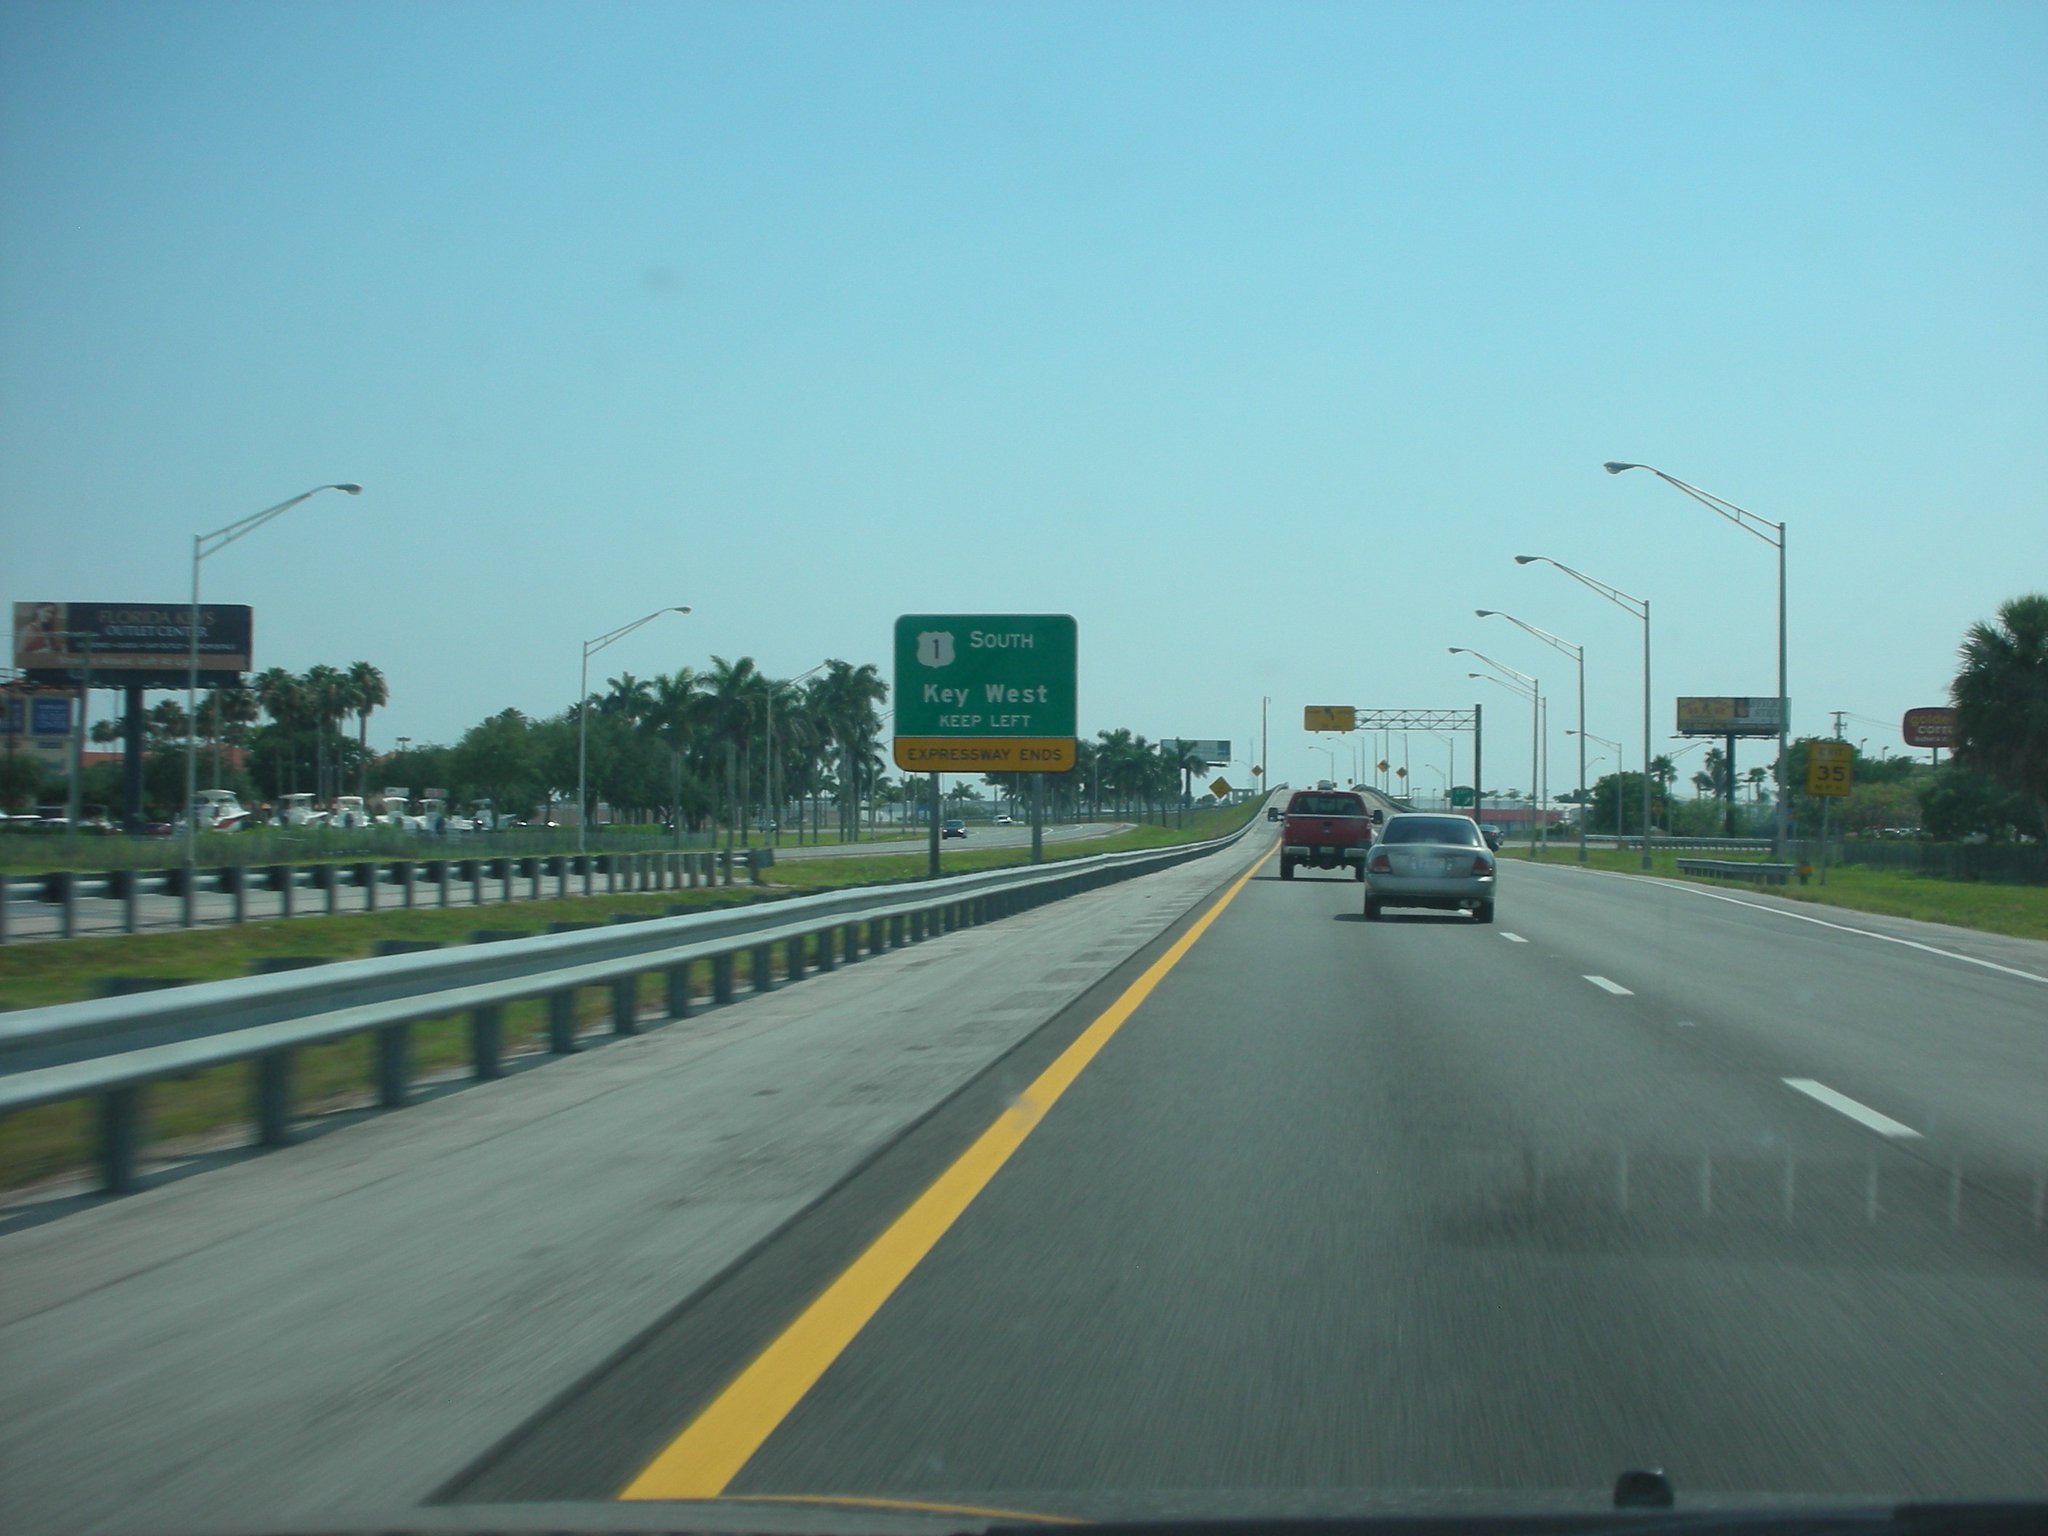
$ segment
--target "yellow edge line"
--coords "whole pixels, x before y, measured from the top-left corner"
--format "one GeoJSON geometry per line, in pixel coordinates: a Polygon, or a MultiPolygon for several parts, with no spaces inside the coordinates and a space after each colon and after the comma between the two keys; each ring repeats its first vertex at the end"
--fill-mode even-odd
{"type": "Polygon", "coordinates": [[[1270,849],[1051,1063],[1008,1109],[711,1402],[618,1496],[625,1500],[681,1500],[719,1498],[744,1466],[958,1218],[1093,1059],[1270,857],[1270,849]]]}

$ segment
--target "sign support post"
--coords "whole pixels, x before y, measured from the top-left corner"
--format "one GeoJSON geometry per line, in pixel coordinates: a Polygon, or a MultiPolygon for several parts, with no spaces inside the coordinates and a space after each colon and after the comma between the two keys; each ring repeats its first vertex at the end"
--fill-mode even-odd
{"type": "Polygon", "coordinates": [[[1044,862],[1043,847],[1044,816],[1043,811],[1043,774],[1032,774],[1031,779],[1031,861],[1035,864],[1044,862]]]}
{"type": "Polygon", "coordinates": [[[936,880],[940,876],[941,856],[941,826],[942,804],[941,774],[935,771],[930,776],[928,830],[929,851],[928,878],[936,880]]]}

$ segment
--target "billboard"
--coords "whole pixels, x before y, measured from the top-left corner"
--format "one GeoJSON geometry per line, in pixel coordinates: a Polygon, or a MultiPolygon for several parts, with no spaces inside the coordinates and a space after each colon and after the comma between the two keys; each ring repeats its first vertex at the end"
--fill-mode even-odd
{"type": "Polygon", "coordinates": [[[0,722],[0,729],[8,738],[17,739],[25,736],[37,739],[69,737],[73,732],[73,695],[68,693],[52,694],[26,694],[11,691],[5,698],[4,722],[0,722]]]}
{"type": "Polygon", "coordinates": [[[1304,729],[1310,731],[1329,731],[1348,732],[1356,729],[1356,712],[1353,706],[1338,705],[1334,706],[1304,706],[1304,729]]]}
{"type": "MultiPolygon", "coordinates": [[[[16,602],[13,612],[14,664],[31,682],[76,683],[82,678],[88,650],[94,685],[114,687],[184,688],[189,665],[189,604],[16,602]]],[[[242,605],[201,604],[199,608],[199,686],[208,687],[234,685],[251,666],[252,610],[242,605]]]]}
{"type": "Polygon", "coordinates": [[[1230,745],[1228,740],[1164,738],[1160,745],[1163,754],[1172,757],[1180,756],[1183,750],[1199,753],[1207,765],[1221,767],[1231,762],[1230,745]]]}
{"type": "Polygon", "coordinates": [[[1780,733],[1778,698],[1730,696],[1706,697],[1680,696],[1677,700],[1677,734],[1691,736],[1741,736],[1774,737],[1780,733]]]}
{"type": "Polygon", "coordinates": [[[1902,720],[1902,734],[1906,745],[1916,747],[1951,747],[1954,741],[1956,720],[1954,709],[1946,707],[1923,707],[1906,710],[1902,720]]]}

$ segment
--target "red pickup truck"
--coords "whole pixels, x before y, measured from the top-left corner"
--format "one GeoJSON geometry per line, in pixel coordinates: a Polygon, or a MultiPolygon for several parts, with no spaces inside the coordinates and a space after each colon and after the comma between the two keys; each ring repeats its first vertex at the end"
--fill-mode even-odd
{"type": "Polygon", "coordinates": [[[1298,864],[1329,870],[1349,867],[1358,881],[1365,878],[1365,862],[1383,812],[1369,810],[1362,795],[1352,790],[1298,790],[1290,799],[1283,818],[1280,870],[1282,880],[1291,880],[1298,864]]]}

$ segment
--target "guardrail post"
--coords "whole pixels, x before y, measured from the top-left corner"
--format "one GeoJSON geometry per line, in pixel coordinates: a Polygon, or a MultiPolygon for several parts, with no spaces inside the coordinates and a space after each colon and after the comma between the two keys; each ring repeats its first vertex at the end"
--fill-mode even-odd
{"type": "Polygon", "coordinates": [[[315,866],[315,885],[324,891],[326,898],[326,915],[335,916],[339,909],[339,893],[338,866],[330,862],[315,866]]]}
{"type": "Polygon", "coordinates": [[[665,974],[668,1016],[673,1019],[687,1018],[692,1011],[693,983],[692,964],[686,961],[668,967],[665,974]]]}
{"type": "Polygon", "coordinates": [[[377,865],[365,862],[357,864],[354,871],[356,882],[365,891],[365,900],[364,911],[373,913],[378,910],[378,897],[379,873],[377,865]]]}
{"type": "Polygon", "coordinates": [[[913,944],[923,942],[927,936],[928,913],[921,909],[910,914],[910,940],[913,944]]]}
{"type": "Polygon", "coordinates": [[[503,1009],[501,1005],[486,1005],[473,1009],[471,1017],[471,1035],[475,1075],[479,1080],[503,1077],[503,1009]]]}
{"type": "Polygon", "coordinates": [[[416,867],[413,861],[407,860],[394,861],[392,869],[402,887],[402,905],[407,910],[413,910],[416,904],[415,878],[416,867]]]}
{"type": "Polygon", "coordinates": [[[807,936],[799,935],[788,940],[785,945],[785,959],[784,976],[786,980],[794,981],[802,979],[806,972],[806,948],[808,941],[807,936]]]}
{"type": "Polygon", "coordinates": [[[231,896],[231,922],[242,925],[247,919],[247,868],[243,866],[224,866],[220,872],[221,887],[231,896]]]}
{"type": "Polygon", "coordinates": [[[74,937],[76,932],[76,879],[74,873],[67,871],[59,871],[50,874],[49,881],[53,894],[60,905],[61,923],[60,930],[61,936],[68,939],[74,937]]]}
{"type": "Polygon", "coordinates": [[[376,1031],[377,1077],[380,1104],[386,1108],[404,1107],[409,1099],[410,1024],[399,1024],[382,1028],[376,1031]]]}
{"type": "Polygon", "coordinates": [[[444,910],[451,906],[451,867],[448,860],[436,861],[439,904],[444,910]]]}
{"type": "Polygon", "coordinates": [[[735,965],[733,952],[728,951],[712,957],[712,990],[714,1000],[720,1004],[733,1002],[735,965]]]}
{"type": "Polygon", "coordinates": [[[118,1194],[131,1192],[137,1185],[143,1109],[142,1090],[139,1085],[113,1089],[99,1097],[99,1147],[103,1187],[106,1192],[118,1194]]]}
{"type": "Polygon", "coordinates": [[[281,916],[288,918],[295,914],[296,900],[297,870],[289,865],[280,864],[270,866],[268,872],[268,883],[272,889],[280,894],[281,904],[281,916]]]}
{"type": "Polygon", "coordinates": [[[627,1036],[640,1033],[638,1022],[638,976],[628,975],[611,982],[613,1027],[615,1035],[627,1036]]]}
{"type": "Polygon", "coordinates": [[[590,856],[584,856],[578,860],[582,882],[582,894],[586,897],[594,895],[594,877],[599,860],[608,865],[610,856],[599,856],[595,859],[590,856]]]}
{"type": "Polygon", "coordinates": [[[815,948],[814,967],[822,973],[835,969],[835,957],[834,952],[837,939],[837,930],[828,926],[814,934],[815,948]]]}
{"type": "Polygon", "coordinates": [[[568,989],[552,993],[549,998],[549,1015],[550,1049],[553,1054],[569,1054],[578,1051],[576,1036],[576,990],[568,989]]]}
{"type": "Polygon", "coordinates": [[[752,990],[757,994],[773,990],[776,984],[773,972],[773,945],[755,945],[751,949],[752,990]]]}
{"type": "Polygon", "coordinates": [[[9,897],[9,876],[0,873],[0,944],[6,943],[8,938],[9,897]]]}
{"type": "Polygon", "coordinates": [[[279,1049],[256,1058],[253,1080],[254,1107],[258,1144],[267,1148],[289,1145],[291,1113],[290,1075],[292,1051],[279,1049]]]}
{"type": "Polygon", "coordinates": [[[473,859],[465,862],[466,875],[471,887],[471,905],[479,908],[483,903],[483,889],[484,861],[473,859]]]}

